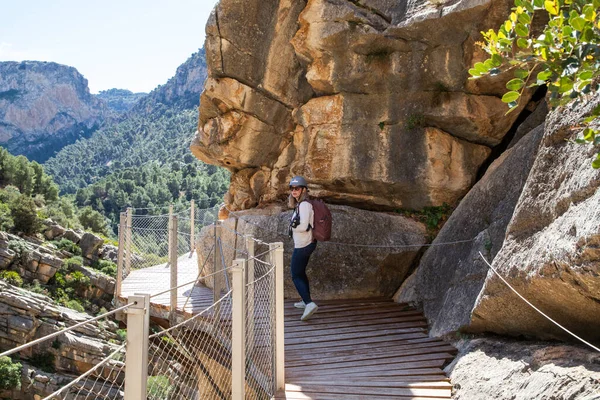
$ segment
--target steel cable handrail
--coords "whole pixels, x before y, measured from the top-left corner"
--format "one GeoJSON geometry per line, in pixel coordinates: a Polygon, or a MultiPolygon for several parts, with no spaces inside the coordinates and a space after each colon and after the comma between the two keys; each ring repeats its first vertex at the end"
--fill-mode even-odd
{"type": "Polygon", "coordinates": [[[600,348],[597,347],[581,338],[561,325],[543,312],[535,306],[513,288],[497,271],[485,258],[481,252],[478,252],[480,256],[491,270],[521,299],[536,311],[561,329],[580,341],[595,350],[600,352],[600,348]]]}
{"type": "Polygon", "coordinates": [[[24,344],[20,346],[7,351],[0,354],[0,357],[7,356],[48,340],[55,337],[65,333],[73,330],[77,328],[98,320],[126,309],[132,306],[137,304],[137,302],[133,302],[101,315],[91,319],[53,333],[43,337],[30,342],[24,344]]]}
{"type": "Polygon", "coordinates": [[[71,387],[83,379],[90,375],[101,367],[115,355],[126,347],[126,345],[122,345],[113,352],[108,356],[89,370],[58,390],[41,400],[51,400],[55,396],[61,393],[65,390],[71,387]]]}

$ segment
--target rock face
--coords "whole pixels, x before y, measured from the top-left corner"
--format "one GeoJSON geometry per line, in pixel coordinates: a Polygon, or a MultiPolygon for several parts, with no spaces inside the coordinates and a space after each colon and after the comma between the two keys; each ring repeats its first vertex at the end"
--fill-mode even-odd
{"type": "Polygon", "coordinates": [[[511,400],[550,399],[597,399],[600,392],[600,357],[582,348],[541,342],[517,342],[495,339],[460,340],[453,345],[459,350],[456,360],[445,369],[454,385],[452,398],[458,400],[484,399],[511,400]]]}
{"type": "Polygon", "coordinates": [[[91,95],[88,88],[86,79],[74,68],[50,62],[23,61],[25,62],[0,62],[0,144],[8,149],[13,154],[23,154],[31,160],[43,162],[59,149],[83,136],[88,137],[111,114],[104,102],[91,95]]]}
{"type": "Polygon", "coordinates": [[[399,302],[416,302],[422,304],[426,316],[431,323],[431,334],[437,336],[457,331],[469,325],[473,306],[488,276],[488,269],[478,252],[483,253],[487,259],[493,259],[503,245],[506,229],[534,161],[544,129],[543,123],[529,133],[512,148],[507,151],[490,166],[484,176],[468,193],[446,223],[434,241],[433,246],[426,251],[413,278],[404,284],[394,298],[399,302]],[[465,241],[467,242],[443,245],[440,244],[465,241]]]}
{"type": "Polygon", "coordinates": [[[118,113],[125,113],[131,109],[136,103],[139,100],[147,95],[147,93],[134,93],[125,89],[119,89],[113,88],[105,91],[101,91],[95,96],[105,102],[109,108],[118,113]]]}
{"type": "Polygon", "coordinates": [[[152,109],[158,105],[165,105],[177,109],[195,109],[198,105],[198,100],[207,76],[207,70],[204,49],[199,49],[199,51],[193,54],[181,65],[177,69],[175,76],[169,79],[167,83],[159,86],[131,107],[131,113],[150,113],[152,109]]]}
{"type": "MultiPolygon", "coordinates": [[[[590,341],[600,341],[600,272],[600,235],[598,229],[600,218],[600,171],[590,168],[597,149],[569,142],[578,132],[570,128],[594,106],[600,103],[599,95],[594,100],[584,105],[578,104],[571,110],[558,110],[550,114],[540,149],[507,230],[507,235],[503,246],[492,264],[514,287],[518,292],[551,317],[576,334],[590,341]]],[[[566,334],[519,299],[495,276],[490,275],[474,307],[470,329],[474,331],[491,331],[503,334],[523,334],[546,338],[566,338],[566,334]]]]}
{"type": "MultiPolygon", "coordinates": [[[[371,212],[344,206],[331,206],[334,223],[332,234],[332,242],[320,242],[311,258],[307,272],[311,287],[311,294],[315,299],[360,298],[390,296],[410,272],[418,253],[425,241],[425,229],[423,225],[400,215],[371,212]]],[[[278,207],[271,207],[263,210],[253,210],[232,214],[224,222],[221,231],[225,266],[230,266],[235,258],[246,248],[242,235],[250,235],[268,243],[282,241],[284,245],[285,296],[289,298],[297,298],[298,296],[291,279],[289,266],[294,244],[286,234],[291,211],[285,211],[278,207]]],[[[213,242],[212,232],[206,231],[201,243],[202,255],[199,260],[205,259],[213,242]]],[[[259,254],[269,249],[258,245],[254,253],[259,254]]],[[[212,280],[208,279],[206,283],[212,287],[212,280]]],[[[205,269],[204,275],[213,272],[205,269]]]]}
{"type": "Polygon", "coordinates": [[[314,194],[330,201],[374,209],[417,208],[456,203],[473,185],[478,169],[490,154],[490,147],[499,144],[519,113],[506,114],[499,96],[504,90],[501,82],[468,82],[467,68],[483,56],[475,43],[482,31],[496,26],[507,16],[509,1],[401,2],[386,0],[341,1],[323,0],[293,1],[289,0],[257,1],[222,0],[216,7],[207,27],[206,51],[209,74],[201,100],[199,129],[191,149],[200,160],[226,167],[233,172],[227,203],[235,209],[245,209],[282,199],[291,175],[303,175],[308,178],[314,194]]]}
{"type": "MultiPolygon", "coordinates": [[[[7,350],[50,334],[89,319],[89,315],[76,312],[70,309],[54,305],[50,298],[23,290],[10,285],[0,280],[0,351],[7,350]]],[[[115,322],[107,321],[100,322],[96,321],[59,336],[53,340],[41,343],[20,352],[20,357],[26,360],[37,354],[51,354],[54,360],[51,365],[59,372],[69,371],[79,375],[90,369],[116,349],[117,345],[110,342],[118,338],[116,331],[118,327],[115,322]]],[[[40,371],[35,372],[25,364],[23,370],[22,390],[28,390],[28,395],[15,391],[10,398],[31,398],[35,394],[45,397],[69,381],[60,375],[44,373],[40,371]]]]}

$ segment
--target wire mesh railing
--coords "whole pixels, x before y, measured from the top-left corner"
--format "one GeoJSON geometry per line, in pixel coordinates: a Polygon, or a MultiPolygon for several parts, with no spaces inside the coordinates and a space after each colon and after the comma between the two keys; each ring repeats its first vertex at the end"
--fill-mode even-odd
{"type": "MultiPolygon", "coordinates": [[[[223,224],[218,221],[218,207],[196,211],[193,206],[189,209],[167,215],[135,215],[128,213],[122,216],[123,233],[120,238],[123,249],[120,253],[121,281],[134,271],[145,269],[134,280],[152,275],[147,268],[166,270],[171,278],[160,275],[167,286],[148,295],[148,302],[161,301],[170,297],[169,329],[157,328],[147,336],[148,342],[144,351],[146,355],[144,383],[136,386],[150,399],[271,399],[282,384],[283,368],[277,368],[277,347],[276,288],[276,251],[281,252],[280,264],[283,263],[283,244],[271,245],[254,238],[240,234],[233,226],[228,233],[236,236],[232,249],[228,238],[223,237],[223,224]],[[186,287],[185,293],[193,293],[197,285],[212,289],[212,302],[198,310],[196,302],[188,297],[183,303],[178,305],[178,289],[186,287]],[[185,283],[178,281],[183,263],[194,254],[197,243],[202,242],[202,251],[197,251],[197,278],[185,283]],[[189,303],[195,303],[191,308],[186,308],[189,303]],[[233,283],[238,278],[237,288],[233,283]]],[[[280,311],[281,338],[283,338],[283,305],[280,311]]],[[[153,306],[149,304],[145,312],[148,316],[153,306]]],[[[281,284],[281,303],[283,304],[283,285],[281,284]]],[[[149,291],[155,285],[145,285],[149,291]]],[[[129,361],[137,366],[139,361],[129,361]]]]}

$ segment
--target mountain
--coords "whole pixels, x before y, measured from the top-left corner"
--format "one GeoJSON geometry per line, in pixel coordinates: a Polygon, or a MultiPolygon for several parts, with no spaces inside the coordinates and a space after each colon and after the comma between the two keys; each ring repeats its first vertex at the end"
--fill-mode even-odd
{"type": "Polygon", "coordinates": [[[187,61],[178,67],[175,75],[164,85],[160,85],[147,96],[133,106],[132,113],[142,115],[151,113],[158,108],[165,106],[174,109],[193,109],[198,107],[200,94],[202,92],[207,75],[207,71],[205,51],[203,48],[191,55],[187,61]]]}
{"type": "Polygon", "coordinates": [[[162,208],[174,203],[176,207],[186,207],[192,198],[197,199],[199,207],[206,208],[220,203],[229,183],[229,174],[224,169],[202,163],[190,154],[189,146],[198,124],[198,114],[197,109],[206,74],[206,65],[203,49],[193,55],[177,69],[175,76],[140,100],[117,121],[113,121],[96,131],[90,138],[81,140],[64,148],[45,163],[44,167],[60,187],[62,194],[75,194],[76,204],[81,207],[90,206],[110,219],[114,230],[121,211],[128,206],[139,208],[162,208]]]}
{"type": "Polygon", "coordinates": [[[124,113],[130,111],[136,102],[148,94],[143,92],[134,93],[125,89],[118,89],[114,88],[108,90],[102,91],[95,96],[105,102],[109,108],[118,113],[124,113]]]}
{"type": "Polygon", "coordinates": [[[107,120],[111,117],[112,112],[103,101],[90,94],[87,81],[75,68],[51,62],[25,61],[23,62],[0,62],[0,145],[6,148],[15,155],[21,154],[32,160],[44,162],[57,151],[81,138],[87,138],[107,120]]]}

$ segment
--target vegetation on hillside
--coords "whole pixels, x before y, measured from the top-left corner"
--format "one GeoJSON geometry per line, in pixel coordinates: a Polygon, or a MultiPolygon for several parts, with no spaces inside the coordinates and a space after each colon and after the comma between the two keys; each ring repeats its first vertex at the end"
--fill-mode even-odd
{"type": "Polygon", "coordinates": [[[151,208],[153,213],[164,213],[171,203],[186,209],[191,199],[195,200],[199,208],[208,208],[220,202],[229,185],[229,173],[224,169],[202,163],[190,153],[189,144],[197,123],[197,110],[175,111],[163,105],[158,107],[149,115],[131,115],[127,120],[101,129],[90,138],[66,147],[54,158],[46,162],[46,167],[58,183],[63,193],[74,194],[77,207],[89,207],[110,219],[114,232],[119,220],[119,213],[130,207],[141,209],[151,208]]]}
{"type": "MultiPolygon", "coordinates": [[[[516,108],[524,91],[529,88],[544,85],[548,87],[548,102],[552,108],[583,100],[597,92],[600,79],[600,0],[515,0],[515,5],[509,17],[497,31],[482,32],[485,42],[482,47],[490,56],[486,61],[477,63],[468,72],[475,78],[485,75],[496,75],[507,69],[513,70],[515,78],[506,83],[507,90],[502,99],[509,107],[509,112],[516,108]],[[540,33],[535,31],[534,19],[542,18],[549,20],[540,33]]],[[[600,112],[600,105],[575,128],[581,129],[581,135],[577,142],[600,146],[600,134],[597,123],[600,112]]],[[[592,164],[593,168],[600,168],[600,152],[597,152],[596,157],[592,164]]]]}
{"type": "Polygon", "coordinates": [[[95,96],[101,99],[106,102],[109,108],[119,113],[124,113],[128,111],[133,107],[136,102],[147,95],[147,93],[134,93],[128,90],[122,89],[118,89],[114,88],[109,90],[101,91],[95,96]]]}
{"type": "Polygon", "coordinates": [[[79,219],[81,212],[74,204],[72,197],[60,197],[57,184],[45,172],[43,167],[35,161],[31,162],[24,156],[13,156],[5,148],[0,148],[0,230],[33,234],[37,233],[41,227],[43,219],[49,218],[68,228],[77,228],[81,227],[90,228],[97,233],[107,233],[107,226],[105,218],[97,212],[91,210],[85,213],[83,220],[79,219]]]}

